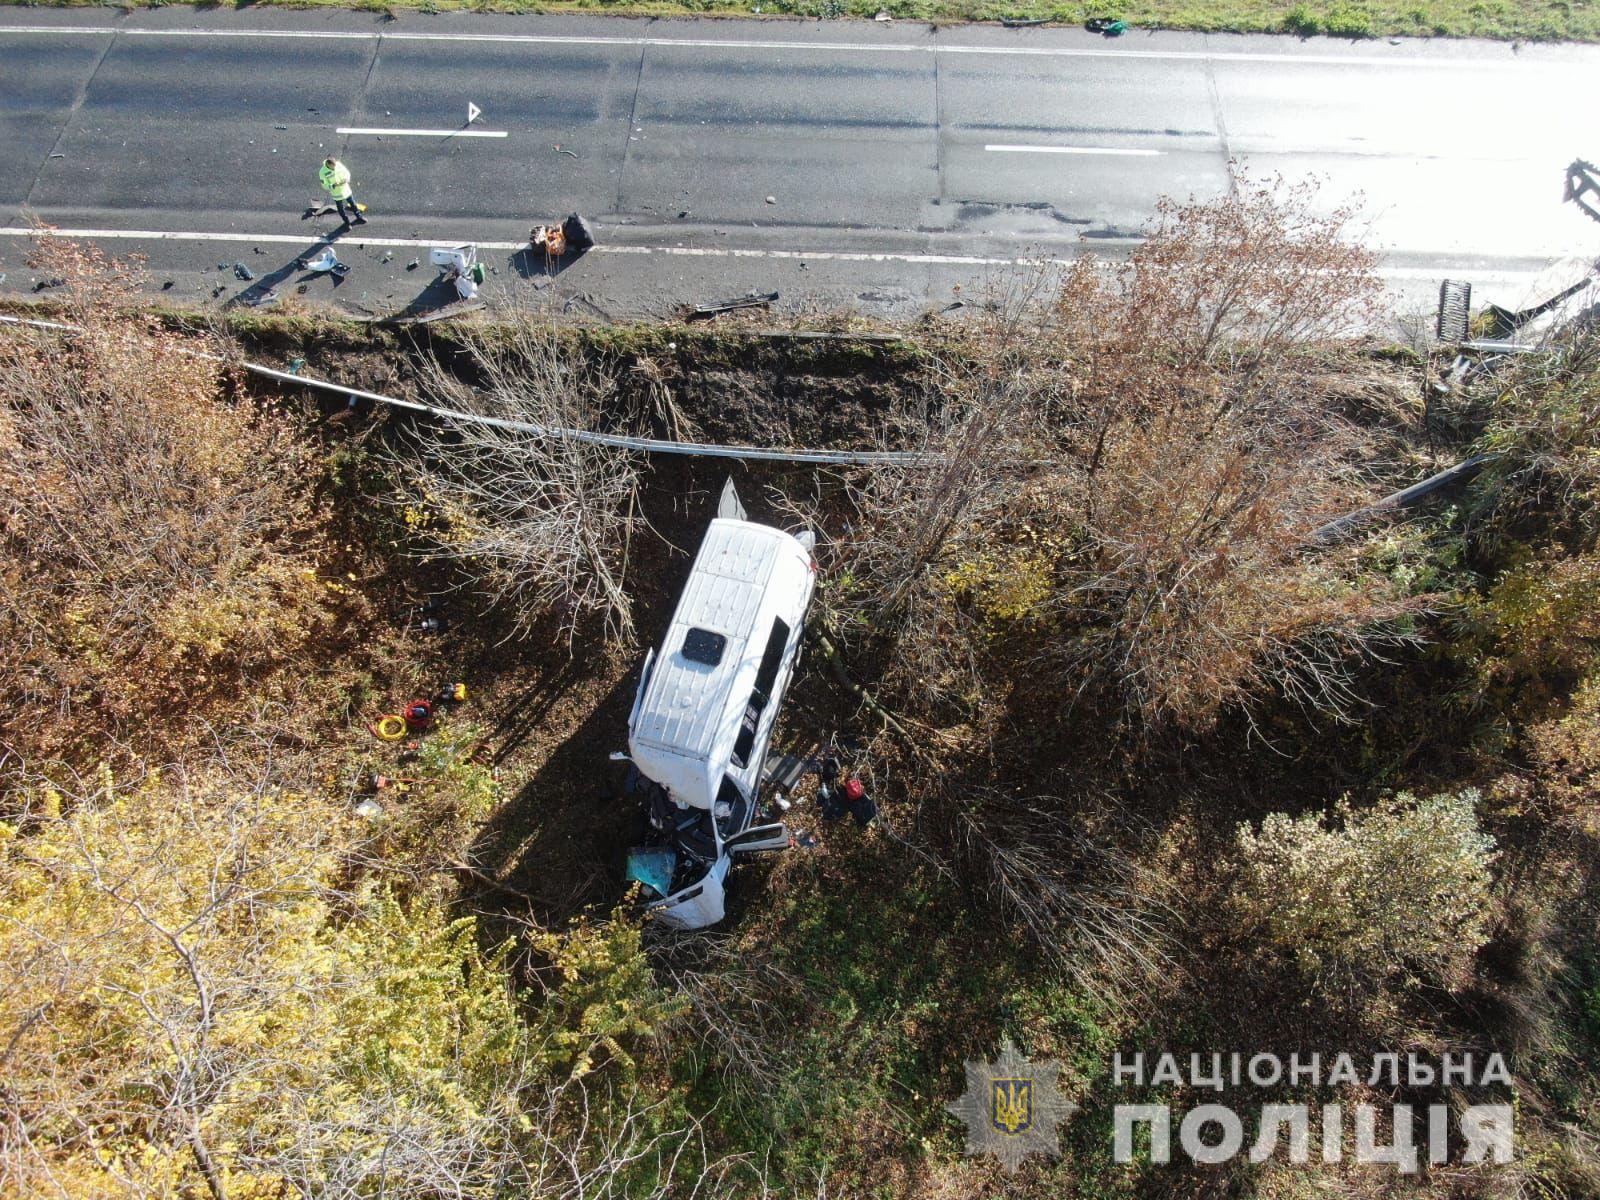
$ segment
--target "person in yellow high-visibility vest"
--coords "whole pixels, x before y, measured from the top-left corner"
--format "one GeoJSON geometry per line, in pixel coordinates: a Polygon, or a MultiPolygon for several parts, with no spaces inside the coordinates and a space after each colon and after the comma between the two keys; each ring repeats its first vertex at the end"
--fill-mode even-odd
{"type": "Polygon", "coordinates": [[[320,171],[321,184],[333,200],[345,227],[355,224],[363,224],[367,221],[354,197],[350,181],[351,177],[349,169],[337,159],[330,157],[325,159],[320,171]],[[345,209],[348,204],[348,215],[345,209]]]}

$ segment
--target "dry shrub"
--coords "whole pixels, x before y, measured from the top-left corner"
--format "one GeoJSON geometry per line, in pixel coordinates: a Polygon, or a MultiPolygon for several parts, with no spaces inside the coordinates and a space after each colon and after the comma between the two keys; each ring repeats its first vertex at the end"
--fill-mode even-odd
{"type": "Polygon", "coordinates": [[[483,386],[475,387],[443,368],[432,368],[425,379],[434,402],[451,413],[423,424],[397,462],[410,487],[405,518],[425,540],[424,558],[451,563],[494,604],[502,606],[520,634],[552,617],[570,638],[585,618],[598,618],[609,635],[628,645],[635,638],[631,605],[622,587],[631,539],[638,523],[638,455],[570,435],[599,430],[616,394],[615,381],[598,366],[580,363],[562,346],[553,321],[532,313],[495,334],[467,333],[465,354],[483,386]]]}
{"type": "Polygon", "coordinates": [[[1331,713],[1351,707],[1350,664],[1406,636],[1407,619],[1427,601],[1390,595],[1382,580],[1363,573],[1353,550],[1313,544],[1316,527],[1371,497],[1369,440],[1329,400],[1323,347],[1372,320],[1379,291],[1372,254],[1353,243],[1354,208],[1319,213],[1313,186],[1253,185],[1240,177],[1234,195],[1206,203],[1162,204],[1147,241],[1120,266],[1079,258],[1057,277],[1044,271],[971,323],[939,382],[944,407],[927,441],[929,464],[853,483],[852,533],[834,545],[863,625],[891,644],[889,675],[920,698],[1003,694],[1022,676],[1073,695],[1096,691],[1142,726],[1205,727],[1226,707],[1279,691],[1331,713]]]}
{"type": "MultiPolygon", "coordinates": [[[[827,619],[847,635],[867,633],[890,644],[886,682],[928,696],[974,696],[981,691],[973,652],[982,635],[951,589],[938,584],[949,571],[953,548],[966,546],[1003,520],[1017,480],[1025,476],[1040,447],[1032,433],[1041,418],[1035,366],[1025,340],[1029,331],[1024,315],[1037,296],[1032,291],[1009,299],[1005,307],[983,325],[987,351],[984,355],[955,355],[935,364],[930,381],[931,396],[921,411],[898,413],[891,425],[921,431],[913,450],[920,461],[843,475],[845,508],[851,515],[842,532],[823,544],[837,564],[818,599],[827,619]]],[[[827,530],[832,522],[797,509],[796,516],[809,527],[827,530]]]]}
{"type": "Polygon", "coordinates": [[[1478,483],[1480,506],[1491,539],[1541,532],[1592,545],[1600,530],[1600,326],[1585,321],[1565,328],[1547,344],[1547,353],[1520,356],[1492,380],[1495,390],[1489,421],[1478,449],[1496,456],[1478,483]]]}
{"type": "Polygon", "coordinates": [[[1117,270],[1076,263],[1051,317],[1050,334],[1067,358],[1074,391],[1066,402],[1071,468],[1063,516],[1078,526],[1058,567],[1053,606],[1067,636],[1049,652],[1080,686],[1112,687],[1145,722],[1204,726],[1224,707],[1279,688],[1324,711],[1342,711],[1351,700],[1343,667],[1349,656],[1395,637],[1392,624],[1413,602],[1383,600],[1369,581],[1358,581],[1349,552],[1311,552],[1307,540],[1319,524],[1367,495],[1359,470],[1363,437],[1329,404],[1312,351],[1371,321],[1378,290],[1373,254],[1353,242],[1355,208],[1318,212],[1313,184],[1259,186],[1237,176],[1235,195],[1207,203],[1161,204],[1148,240],[1117,270]]]}
{"type": "Polygon", "coordinates": [[[1117,424],[1100,443],[1091,469],[1076,475],[1066,511],[1079,516],[1075,535],[1057,563],[1056,588],[1048,603],[1064,635],[1044,652],[1080,688],[1114,689],[1124,706],[1148,723],[1204,727],[1224,708],[1280,690],[1318,711],[1342,714],[1354,701],[1347,670],[1352,662],[1405,638],[1403,620],[1424,602],[1388,594],[1384,581],[1362,577],[1352,549],[1311,547],[1311,533],[1344,504],[1354,506],[1359,494],[1345,470],[1346,438],[1336,421],[1294,409],[1292,396],[1281,401],[1232,408],[1205,419],[1177,412],[1117,424]]]}
{"type": "Polygon", "coordinates": [[[1058,797],[1012,797],[992,788],[971,789],[953,815],[953,841],[963,873],[984,896],[988,906],[1021,931],[1084,992],[1115,1006],[1176,973],[1177,919],[1169,903],[1170,884],[1122,848],[1092,810],[1068,816],[1068,804],[1058,797]]]}
{"type": "Polygon", "coordinates": [[[44,238],[32,260],[39,269],[65,281],[60,295],[76,331],[0,330],[0,638],[8,647],[9,743],[26,754],[69,754],[89,739],[185,711],[286,659],[304,642],[323,610],[308,579],[316,509],[305,488],[307,454],[275,414],[222,399],[222,366],[195,353],[203,345],[135,312],[137,267],[66,242],[44,238]]]}
{"type": "Polygon", "coordinates": [[[705,1054],[715,1065],[722,1093],[741,1102],[782,1102],[785,1090],[793,1087],[789,1061],[792,1014],[797,999],[806,998],[807,984],[775,964],[771,948],[764,943],[748,944],[722,934],[700,931],[688,935],[656,928],[652,956],[656,974],[679,1004],[678,1018],[662,1028],[670,1058],[674,1056],[674,1040],[705,1054]]]}
{"type": "Polygon", "coordinates": [[[1595,795],[1600,794],[1600,674],[1586,679],[1574,692],[1567,712],[1531,726],[1527,732],[1528,751],[1542,796],[1557,813],[1582,814],[1591,818],[1595,795]]]}

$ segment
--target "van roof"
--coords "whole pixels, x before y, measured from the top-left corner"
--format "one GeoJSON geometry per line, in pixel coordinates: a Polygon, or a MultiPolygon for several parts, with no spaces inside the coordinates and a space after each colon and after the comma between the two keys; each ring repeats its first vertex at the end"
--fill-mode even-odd
{"type": "Polygon", "coordinates": [[[774,619],[781,616],[793,629],[801,622],[812,588],[811,556],[796,538],[776,528],[744,521],[719,519],[710,522],[666,635],[638,703],[630,734],[631,749],[640,768],[689,804],[710,805],[735,736],[774,619]]]}

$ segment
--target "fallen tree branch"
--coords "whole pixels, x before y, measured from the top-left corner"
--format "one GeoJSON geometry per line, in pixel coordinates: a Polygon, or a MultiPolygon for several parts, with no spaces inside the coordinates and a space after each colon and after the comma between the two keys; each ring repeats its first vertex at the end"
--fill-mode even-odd
{"type": "Polygon", "coordinates": [[[531,907],[537,907],[537,901],[527,893],[503,883],[477,868],[459,859],[448,859],[444,865],[448,868],[465,875],[496,892],[521,899],[531,907]]]}
{"type": "Polygon", "coordinates": [[[819,649],[827,661],[836,680],[864,707],[879,717],[892,729],[907,741],[914,743],[912,736],[902,723],[870,694],[850,677],[844,665],[842,657],[836,645],[823,628],[816,626],[811,630],[819,649]]]}

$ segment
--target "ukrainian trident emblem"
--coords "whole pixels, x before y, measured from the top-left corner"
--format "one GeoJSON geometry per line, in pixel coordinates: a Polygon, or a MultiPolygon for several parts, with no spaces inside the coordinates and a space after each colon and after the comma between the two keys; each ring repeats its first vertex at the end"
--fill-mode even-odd
{"type": "Polygon", "coordinates": [[[967,1155],[994,1152],[1008,1171],[1015,1171],[1028,1154],[1037,1153],[1060,1156],[1057,1126],[1075,1113],[1078,1106],[1066,1100],[1056,1087],[1061,1064],[1051,1061],[1032,1063],[1019,1052],[1008,1038],[1003,1041],[996,1061],[971,1060],[966,1063],[967,1090],[961,1099],[948,1105],[948,1110],[967,1124],[967,1155]]]}
{"type": "Polygon", "coordinates": [[[991,1121],[994,1127],[1009,1136],[1015,1136],[1032,1128],[1033,1122],[1033,1082],[1031,1078],[992,1079],[991,1084],[991,1121]]]}

